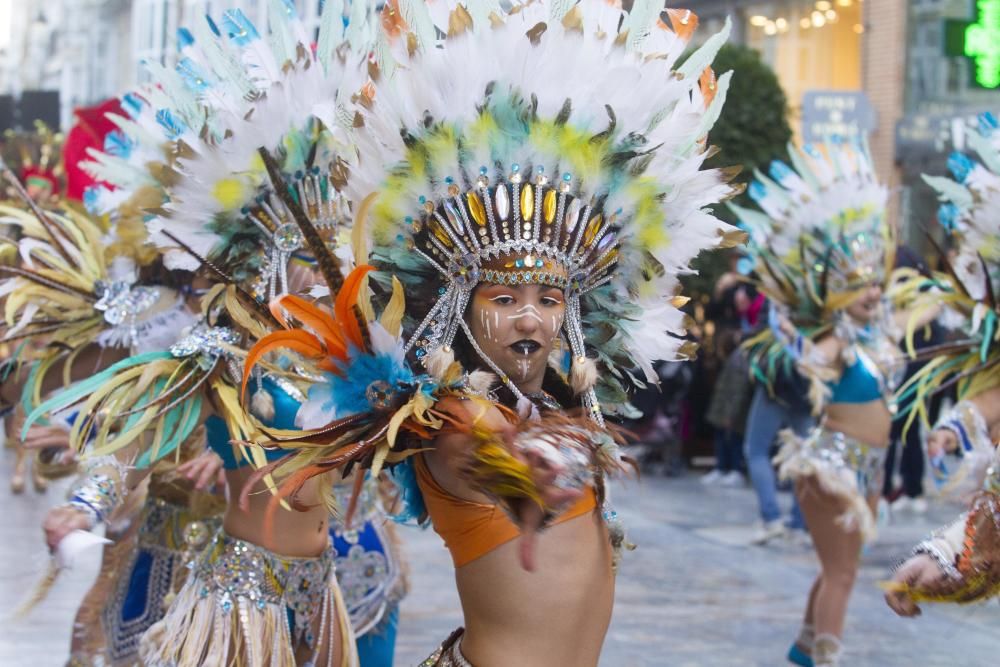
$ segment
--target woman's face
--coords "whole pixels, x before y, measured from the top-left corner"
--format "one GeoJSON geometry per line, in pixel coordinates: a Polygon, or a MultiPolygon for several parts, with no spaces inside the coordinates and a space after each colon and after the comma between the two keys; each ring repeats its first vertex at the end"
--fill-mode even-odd
{"type": "Polygon", "coordinates": [[[881,305],[882,289],[880,284],[872,284],[866,288],[856,300],[847,307],[847,313],[856,321],[860,323],[868,323],[872,321],[878,313],[881,305]]]}
{"type": "Polygon", "coordinates": [[[476,341],[486,355],[523,391],[536,391],[540,389],[548,358],[563,322],[565,311],[565,301],[563,291],[557,288],[539,285],[506,286],[491,284],[481,284],[474,290],[469,316],[471,330],[476,341]]]}

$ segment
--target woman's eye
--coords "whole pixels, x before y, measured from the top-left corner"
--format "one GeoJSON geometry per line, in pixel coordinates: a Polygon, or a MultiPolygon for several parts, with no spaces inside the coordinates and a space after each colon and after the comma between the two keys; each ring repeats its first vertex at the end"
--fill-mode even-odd
{"type": "Polygon", "coordinates": [[[495,297],[491,298],[490,301],[499,305],[511,305],[514,301],[512,297],[505,295],[495,297]]]}
{"type": "Polygon", "coordinates": [[[546,306],[557,306],[561,304],[562,300],[551,297],[544,297],[541,299],[541,303],[546,306]]]}

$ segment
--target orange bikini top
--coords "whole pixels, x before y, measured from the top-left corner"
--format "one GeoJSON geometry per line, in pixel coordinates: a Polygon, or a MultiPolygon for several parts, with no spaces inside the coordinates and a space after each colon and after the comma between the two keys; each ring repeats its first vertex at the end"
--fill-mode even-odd
{"type": "MultiPolygon", "coordinates": [[[[497,505],[476,502],[456,497],[438,484],[429,470],[422,454],[413,456],[417,482],[435,531],[441,536],[450,552],[456,568],[474,561],[519,536],[521,532],[497,505]]],[[[554,520],[553,524],[560,523],[592,511],[597,506],[594,488],[586,487],[584,495],[554,520]]]]}

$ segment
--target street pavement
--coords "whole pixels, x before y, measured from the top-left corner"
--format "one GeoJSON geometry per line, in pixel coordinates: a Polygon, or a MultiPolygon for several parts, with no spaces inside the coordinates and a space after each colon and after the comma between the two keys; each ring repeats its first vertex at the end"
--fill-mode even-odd
{"type": "MultiPolygon", "coordinates": [[[[704,488],[695,475],[672,479],[648,475],[639,480],[614,485],[615,507],[626,522],[636,550],[625,555],[618,578],[614,616],[601,661],[602,667],[676,666],[681,667],[785,666],[784,653],[797,630],[807,592],[818,567],[809,547],[785,542],[762,547],[749,545],[757,514],[755,497],[748,488],[704,488]]],[[[933,503],[927,515],[900,514],[882,528],[879,542],[868,551],[851,603],[846,632],[845,667],[921,666],[974,667],[1000,664],[1000,607],[996,603],[969,607],[939,606],[926,609],[920,619],[897,619],[887,608],[875,583],[886,576],[891,563],[934,527],[957,515],[957,507],[933,503]]],[[[25,619],[10,618],[12,608],[29,593],[48,562],[38,526],[46,508],[61,501],[63,484],[40,496],[31,491],[16,497],[7,491],[11,454],[3,452],[0,476],[5,509],[0,544],[0,598],[6,607],[0,629],[0,666],[56,667],[66,663],[71,616],[96,572],[97,557],[91,557],[60,578],[49,597],[25,619]]],[[[433,531],[405,527],[400,533],[409,559],[411,590],[402,607],[396,665],[414,665],[462,621],[448,554],[433,531]]]]}

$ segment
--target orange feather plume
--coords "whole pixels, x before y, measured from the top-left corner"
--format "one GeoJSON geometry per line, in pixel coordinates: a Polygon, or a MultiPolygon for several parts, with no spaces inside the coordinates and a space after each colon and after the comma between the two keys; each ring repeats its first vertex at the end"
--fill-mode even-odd
{"type": "Polygon", "coordinates": [[[699,81],[701,91],[706,109],[710,106],[717,92],[717,83],[715,73],[711,67],[707,67],[702,74],[699,81]]]}
{"type": "Polygon", "coordinates": [[[337,361],[346,361],[350,345],[367,353],[367,332],[363,330],[364,324],[355,315],[360,292],[365,283],[365,276],[374,268],[368,265],[357,267],[350,273],[336,297],[332,314],[298,296],[285,295],[270,303],[270,310],[276,319],[286,329],[273,332],[262,338],[250,349],[244,367],[241,395],[245,395],[246,387],[254,366],[268,353],[278,349],[288,349],[319,362],[319,369],[337,373],[338,368],[337,361]],[[309,329],[293,328],[288,317],[293,318],[309,329]]]}
{"type": "Polygon", "coordinates": [[[361,265],[354,269],[346,279],[344,285],[338,294],[334,306],[334,314],[337,321],[346,334],[346,339],[358,349],[368,352],[365,342],[366,337],[361,330],[361,324],[353,314],[353,310],[358,301],[358,297],[366,276],[374,267],[367,265],[361,265]]]}

